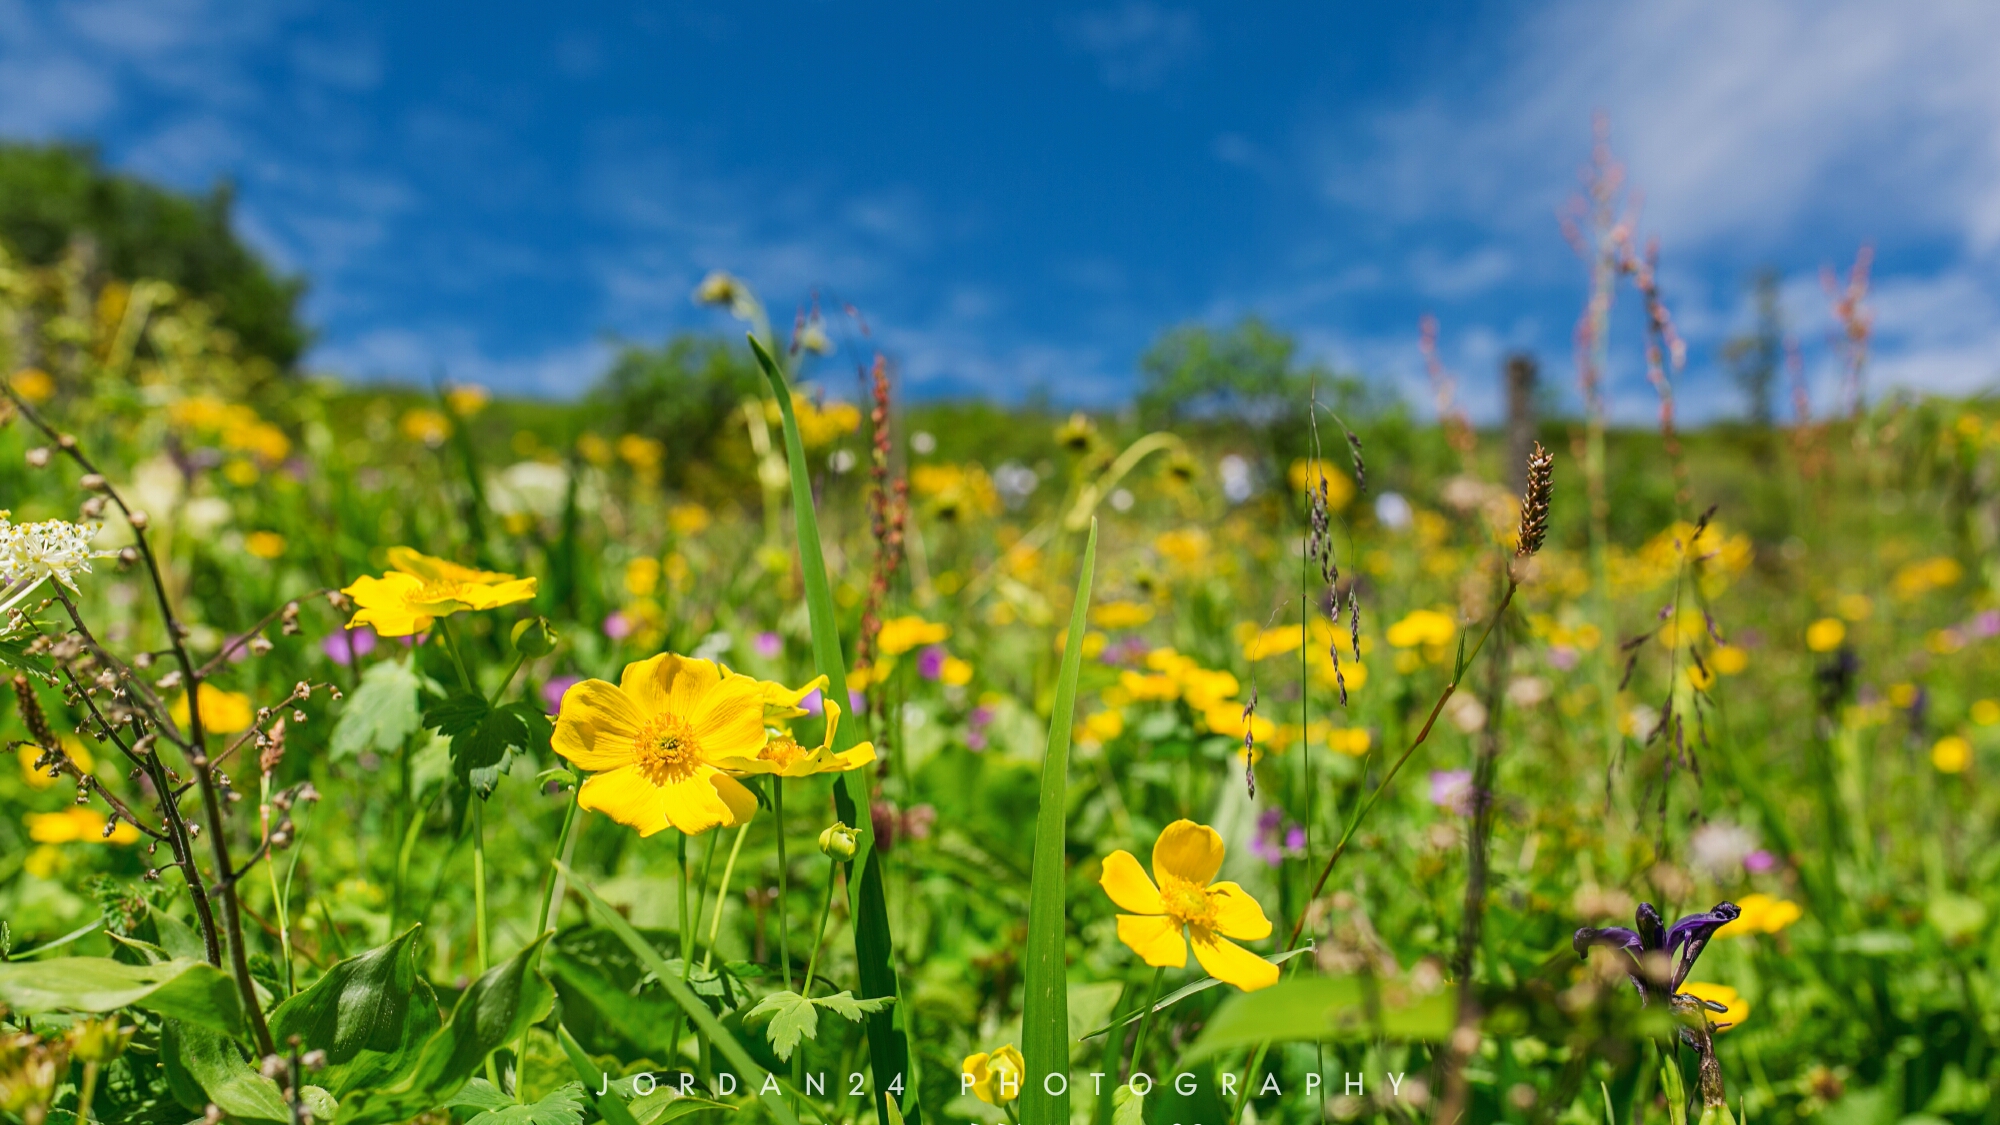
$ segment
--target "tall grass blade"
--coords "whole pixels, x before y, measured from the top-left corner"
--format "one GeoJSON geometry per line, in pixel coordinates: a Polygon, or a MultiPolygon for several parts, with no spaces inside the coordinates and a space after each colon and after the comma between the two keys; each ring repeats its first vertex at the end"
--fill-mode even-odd
{"type": "MultiPolygon", "coordinates": [[[[801,567],[811,627],[815,664],[828,678],[828,696],[843,703],[848,699],[844,655],[820,538],[805,452],[785,377],[777,362],[752,333],[748,342],[770,384],[782,415],[801,567]]],[[[838,773],[834,791],[837,817],[858,831],[861,845],[850,870],[850,891],[860,992],[863,999],[898,996],[881,861],[873,846],[872,794],[867,769],[838,773]]],[[[907,1125],[921,1125],[921,1112],[904,1029],[898,1025],[907,1006],[900,1003],[868,1017],[867,1024],[876,1114],[879,1125],[890,1125],[884,1090],[899,1081],[905,1090],[900,1108],[907,1125]]],[[[836,751],[850,748],[861,738],[863,723],[842,723],[836,735],[836,751]]]]}
{"type": "MultiPolygon", "coordinates": [[[[618,937],[678,1003],[715,1048],[723,1055],[749,1087],[756,1088],[763,1083],[766,1071],[754,1061],[732,1034],[719,1022],[712,1011],[682,979],[681,971],[671,968],[650,943],[570,869],[558,862],[556,866],[589,903],[600,923],[618,937]]],[[[760,1098],[766,1108],[784,1125],[800,1125],[783,1097],[767,1096],[760,1098]]]]}
{"type": "MultiPolygon", "coordinates": [[[[1071,729],[1094,566],[1097,529],[1093,518],[1081,564],[1048,733],[1041,782],[1030,889],[1030,911],[1025,964],[1023,1027],[1023,1055],[1028,1075],[1068,1074],[1069,1054],[1065,949],[1066,927],[1065,892],[1066,790],[1071,729]]],[[[1026,1082],[1020,1096],[1022,1125],[1066,1125],[1070,1118],[1067,1084],[1059,1094],[1050,1094],[1040,1080],[1026,1082]]]]}

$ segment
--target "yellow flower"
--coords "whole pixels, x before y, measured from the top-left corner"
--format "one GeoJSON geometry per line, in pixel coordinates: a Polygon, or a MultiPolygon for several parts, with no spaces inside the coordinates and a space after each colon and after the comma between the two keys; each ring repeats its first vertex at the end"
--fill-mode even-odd
{"type": "Polygon", "coordinates": [[[1755,933],[1778,933],[1802,917],[1802,909],[1794,902],[1761,893],[1751,893],[1735,901],[1741,912],[1737,919],[1716,931],[1716,936],[1740,936],[1755,933]]]}
{"type": "Polygon", "coordinates": [[[1204,669],[1192,667],[1182,671],[1179,677],[1182,696],[1191,708],[1202,711],[1208,711],[1233,699],[1240,690],[1240,683],[1234,675],[1226,671],[1204,669]]]}
{"type": "Polygon", "coordinates": [[[1939,556],[1905,565],[1892,579],[1892,587],[1898,595],[1907,598],[1920,596],[1932,590],[1956,585],[1963,577],[1963,568],[1958,561],[1947,556],[1939,556]]]}
{"type": "Polygon", "coordinates": [[[1253,662],[1297,651],[1303,642],[1304,630],[1288,626],[1264,629],[1251,622],[1243,622],[1237,628],[1237,634],[1245,659],[1253,662]]]}
{"type": "Polygon", "coordinates": [[[1211,828],[1183,819],[1166,826],[1156,842],[1153,854],[1153,879],[1149,879],[1133,855],[1121,849],[1106,856],[1099,885],[1124,912],[1117,917],[1119,939],[1151,966],[1184,967],[1189,939],[1200,964],[1211,976],[1250,992],[1277,982],[1277,966],[1226,939],[1258,940],[1270,935],[1272,927],[1257,901],[1234,882],[1213,882],[1226,851],[1220,835],[1211,828]]]}
{"type": "Polygon", "coordinates": [[[1114,630],[1137,628],[1149,622],[1155,616],[1153,607],[1143,603],[1126,600],[1104,602],[1092,608],[1091,621],[1100,628],[1114,630]]]}
{"type": "Polygon", "coordinates": [[[428,629],[435,619],[464,610],[485,610],[534,598],[538,584],[535,578],[518,579],[510,574],[482,571],[432,557],[401,546],[390,548],[388,555],[393,569],[379,578],[366,575],[342,591],[355,599],[360,607],[348,624],[348,629],[371,624],[380,635],[392,637],[410,636],[428,629]]]}
{"type": "Polygon", "coordinates": [[[1094,712],[1085,717],[1081,725],[1082,732],[1080,740],[1088,744],[1100,745],[1118,737],[1124,729],[1124,718],[1121,711],[1113,709],[1094,712]]]}
{"type": "Polygon", "coordinates": [[[1719,1013],[1711,1010],[1706,1013],[1708,1020],[1721,1031],[1740,1026],[1746,1020],[1751,1006],[1737,991],[1729,986],[1705,982],[1688,981],[1683,984],[1680,991],[1699,999],[1723,1005],[1726,1010],[1719,1013]]]}
{"type": "Polygon", "coordinates": [[[490,400],[490,393],[482,386],[475,384],[459,384],[451,387],[445,394],[446,401],[451,413],[460,417],[470,417],[484,408],[490,400]]]}
{"type": "Polygon", "coordinates": [[[1839,647],[1846,637],[1846,624],[1837,618],[1827,617],[1815,621],[1807,629],[1805,637],[1807,646],[1811,651],[1822,653],[1832,651],[1839,647]]]}
{"type": "Polygon", "coordinates": [[[1025,1070],[1025,1062],[1019,1051],[1010,1043],[991,1053],[976,1053],[965,1057],[961,1069],[961,1089],[972,1093],[982,1101],[995,1106],[1018,1099],[1025,1070]]]}
{"type": "Polygon", "coordinates": [[[1907,682],[1901,682],[1891,686],[1888,690],[1887,697],[1891,705],[1900,709],[1908,709],[1916,702],[1919,690],[1915,684],[1907,682]]]}
{"type": "Polygon", "coordinates": [[[140,835],[138,829],[122,819],[108,837],[104,833],[106,817],[92,808],[72,806],[59,812],[47,813],[30,813],[23,817],[32,841],[43,844],[60,844],[73,842],[127,844],[137,841],[140,835]]]}
{"type": "Polygon", "coordinates": [[[668,512],[669,527],[679,536],[691,536],[699,534],[710,526],[712,519],[710,511],[704,506],[694,503],[675,504],[668,512]]]}
{"type": "Polygon", "coordinates": [[[1211,732],[1238,740],[1243,739],[1247,728],[1260,746],[1269,742],[1277,729],[1271,721],[1261,716],[1253,715],[1246,722],[1243,712],[1243,705],[1233,700],[1225,700],[1206,707],[1203,712],[1204,723],[1211,732]]]}
{"type": "Polygon", "coordinates": [[[1210,544],[1209,535],[1200,527],[1188,527],[1162,533],[1154,539],[1154,549],[1162,556],[1184,568],[1191,569],[1199,565],[1206,557],[1210,544]]]}
{"type": "Polygon", "coordinates": [[[973,667],[969,662],[954,656],[947,656],[939,671],[940,682],[952,686],[962,686],[970,682],[973,676],[973,667]]]}
{"type": "Polygon", "coordinates": [[[1367,753],[1372,743],[1372,737],[1368,728],[1335,728],[1327,732],[1326,740],[1329,749],[1353,757],[1361,757],[1367,753]]]}
{"type": "Polygon", "coordinates": [[[1989,726],[2000,722],[2000,701],[1990,698],[1984,698],[1974,702],[1970,707],[1969,716],[1973,723],[1980,726],[1989,726]]]}
{"type": "MultiPolygon", "coordinates": [[[[33,765],[43,754],[42,748],[31,743],[22,743],[17,751],[23,781],[32,789],[40,790],[53,787],[58,780],[49,776],[46,768],[38,770],[33,765]]],[[[58,735],[62,750],[82,773],[91,773],[94,768],[94,759],[82,741],[73,734],[58,735]]]]}
{"type": "Polygon", "coordinates": [[[31,403],[39,404],[53,396],[55,388],[54,380],[45,372],[37,368],[26,368],[15,373],[12,379],[13,389],[31,403]]]}
{"type": "Polygon", "coordinates": [[[1931,751],[1931,762],[1940,773],[1953,774],[1962,773],[1971,766],[1973,753],[1971,743],[1960,735],[1949,735],[1937,740],[1931,751]]]}
{"type": "Polygon", "coordinates": [[[1868,619],[1872,614],[1873,607],[1872,602],[1865,594],[1851,593],[1839,598],[1836,605],[1839,615],[1849,621],[1858,622],[1868,619]]]}
{"type": "Polygon", "coordinates": [[[1298,459],[1291,464],[1288,476],[1294,490],[1307,493],[1316,492],[1323,480],[1326,486],[1328,507],[1334,511],[1344,510],[1353,499],[1356,489],[1352,478],[1346,470],[1331,462],[1312,459],[1298,459]]]}
{"type": "Polygon", "coordinates": [[[756,810],[756,797],[717,763],[756,758],[769,739],[765,724],[767,685],[749,676],[728,672],[712,662],[667,653],[627,665],[617,686],[595,678],[573,685],[563,696],[553,738],[554,750],[574,764],[593,773],[579,792],[580,807],[600,811],[648,837],[671,826],[690,835],[747,822],[756,810]]]}
{"type": "Polygon", "coordinates": [[[1447,614],[1433,610],[1415,610],[1388,628],[1386,638],[1392,647],[1408,649],[1418,646],[1442,646],[1449,643],[1456,635],[1457,625],[1454,619],[1447,614]]]}
{"type": "Polygon", "coordinates": [[[933,623],[914,615],[893,618],[883,622],[877,634],[877,646],[882,653],[893,656],[927,645],[941,643],[950,635],[950,626],[939,623],[933,623]]]}
{"type": "Polygon", "coordinates": [[[1744,671],[1748,664],[1748,653],[1742,648],[1731,645],[1723,645],[1716,648],[1711,655],[1709,663],[1714,670],[1723,675],[1736,675],[1744,671]]]}
{"type": "Polygon", "coordinates": [[[408,439],[434,448],[441,445],[451,434],[451,422],[439,411],[423,408],[408,410],[402,417],[399,424],[402,434],[408,439]]]}
{"type": "Polygon", "coordinates": [[[713,759],[716,765],[733,773],[749,775],[776,774],[782,777],[802,777],[831,772],[846,772],[872,763],[877,759],[871,743],[863,742],[845,751],[835,752],[832,748],[841,713],[839,705],[829,698],[823,701],[827,713],[822,745],[811,749],[804,748],[786,731],[770,731],[768,741],[752,756],[739,756],[713,759]]]}
{"type": "Polygon", "coordinates": [[[1130,669],[1120,672],[1119,686],[1130,700],[1136,702],[1172,701],[1180,696],[1180,685],[1173,677],[1162,674],[1146,675],[1130,669]]]}
{"type": "Polygon", "coordinates": [[[277,533],[268,531],[254,531],[245,536],[244,545],[246,551],[254,557],[267,560],[275,560],[283,555],[287,545],[285,537],[277,533]]]}
{"type": "MultiPolygon", "coordinates": [[[[201,687],[200,715],[205,732],[211,734],[235,734],[248,729],[253,721],[255,709],[247,695],[220,689],[204,683],[201,687]]],[[[172,706],[172,716],[175,722],[185,728],[190,719],[187,698],[183,693],[172,706]]]]}

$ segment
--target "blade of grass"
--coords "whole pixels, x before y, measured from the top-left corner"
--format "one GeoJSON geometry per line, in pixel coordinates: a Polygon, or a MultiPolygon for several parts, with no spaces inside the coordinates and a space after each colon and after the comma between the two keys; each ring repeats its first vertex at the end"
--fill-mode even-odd
{"type": "MultiPolygon", "coordinates": [[[[559,862],[555,865],[589,903],[601,924],[615,934],[653,975],[749,1085],[761,1085],[766,1074],[728,1030],[722,1026],[708,1007],[640,934],[584,881],[565,865],[559,862]]],[[[785,1125],[800,1125],[782,1096],[766,1100],[767,1109],[785,1125]]]]}
{"type": "Polygon", "coordinates": [[[557,1034],[560,1043],[587,1095],[601,1118],[610,1125],[637,1125],[636,1120],[621,1098],[614,1093],[598,1094],[597,1090],[605,1084],[604,1074],[591,1060],[585,1051],[564,1026],[558,1023],[557,1034]]]}
{"type": "MultiPolygon", "coordinates": [[[[1150,1009],[1154,1013],[1162,1012],[1188,997],[1219,986],[1223,982],[1213,977],[1204,977],[1177,990],[1158,1000],[1150,1009]]],[[[1079,1036],[1079,1042],[1101,1035],[1116,1028],[1126,1026],[1144,1016],[1148,1010],[1144,1005],[1114,1019],[1111,1023],[1079,1036]]],[[[1312,946],[1306,946],[1264,958],[1275,965],[1281,965],[1302,954],[1312,951],[1312,946]]]]}
{"type": "MultiPolygon", "coordinates": [[[[1047,736],[1030,882],[1030,912],[1025,963],[1023,1026],[1023,1053],[1028,1075],[1067,1074],[1069,1059],[1066,967],[1064,954],[1066,933],[1065,887],[1066,789],[1071,729],[1094,566],[1097,528],[1092,518],[1081,565],[1047,736]]],[[[1020,1093],[1022,1125],[1067,1125],[1070,1117],[1067,1083],[1060,1094],[1050,1094],[1043,1083],[1030,1081],[1020,1093]]]]}
{"type": "MultiPolygon", "coordinates": [[[[829,697],[844,703],[848,698],[844,656],[818,528],[807,460],[785,377],[776,361],[752,333],[748,342],[772,389],[781,413],[792,489],[797,541],[811,627],[814,658],[819,672],[827,676],[829,697]]],[[[849,882],[860,993],[863,998],[898,997],[881,861],[873,846],[872,796],[867,769],[838,773],[834,791],[837,817],[857,830],[859,843],[849,882]]],[[[875,1078],[873,1096],[879,1125],[889,1125],[885,1088],[899,1080],[905,1088],[901,1109],[906,1125],[921,1125],[916,1077],[904,1032],[897,1021],[909,1019],[903,1004],[867,1017],[871,1069],[875,1078]]],[[[863,723],[842,723],[836,734],[835,751],[848,749],[860,740],[863,723]]]]}

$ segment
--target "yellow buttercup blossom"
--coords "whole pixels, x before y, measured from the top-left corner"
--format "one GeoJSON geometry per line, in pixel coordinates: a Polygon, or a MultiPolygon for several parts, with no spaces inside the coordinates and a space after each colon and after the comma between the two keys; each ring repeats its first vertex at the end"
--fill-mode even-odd
{"type": "Polygon", "coordinates": [[[1183,670],[1179,677],[1182,697],[1194,710],[1207,711],[1232,700],[1238,694],[1241,685],[1235,676],[1227,671],[1201,669],[1196,666],[1183,670]]]}
{"type": "MultiPolygon", "coordinates": [[[[31,789],[41,790],[53,787],[58,780],[49,776],[47,769],[35,769],[35,763],[43,754],[42,748],[32,743],[23,743],[16,749],[23,780],[31,789]]],[[[58,736],[63,751],[80,772],[88,774],[94,771],[94,759],[83,742],[73,734],[63,734],[58,736]]]]}
{"type": "Polygon", "coordinates": [[[892,618],[882,623],[877,635],[877,647],[884,654],[893,656],[927,645],[941,643],[949,637],[951,629],[947,624],[929,622],[918,616],[911,615],[892,618]]]}
{"type": "Polygon", "coordinates": [[[1737,936],[1759,933],[1770,934],[1780,932],[1801,918],[1803,912],[1797,903],[1759,892],[1743,896],[1735,901],[1741,912],[1738,918],[1716,931],[1716,936],[1737,936]]]}
{"type": "Polygon", "coordinates": [[[1146,675],[1129,669],[1120,673],[1119,685],[1126,697],[1135,702],[1147,702],[1170,701],[1179,698],[1181,686],[1173,677],[1163,674],[1146,675]]]}
{"type": "Polygon", "coordinates": [[[963,686],[971,681],[974,669],[969,662],[955,656],[947,656],[939,669],[939,681],[949,686],[963,686]]]}
{"type": "Polygon", "coordinates": [[[1184,967],[1190,940],[1200,964],[1211,976],[1250,992],[1277,982],[1277,966],[1226,939],[1257,940],[1269,936],[1273,927],[1255,899],[1234,882],[1214,882],[1226,850],[1220,835],[1212,828],[1183,819],[1166,826],[1153,849],[1152,879],[1132,854],[1121,849],[1106,856],[1099,884],[1122,912],[1116,921],[1120,940],[1154,967],[1184,967]]]}
{"type": "Polygon", "coordinates": [[[810,749],[802,747],[788,731],[771,731],[765,744],[754,755],[714,759],[716,766],[734,773],[748,775],[773,774],[783,777],[802,777],[831,772],[844,772],[866,766],[877,759],[871,742],[862,742],[847,750],[836,752],[832,748],[842,711],[837,703],[828,698],[824,703],[826,711],[825,731],[821,745],[810,749]]]}
{"type": "Polygon", "coordinates": [[[1010,1043],[991,1053],[981,1052],[966,1056],[961,1067],[961,1092],[971,1092],[982,1101],[995,1106],[1018,1099],[1025,1071],[1025,1062],[1019,1050],[1010,1043]]]}
{"type": "Polygon", "coordinates": [[[1709,1022],[1724,1031],[1740,1026],[1746,1020],[1751,1006],[1736,990],[1728,986],[1706,982],[1689,981],[1683,984],[1680,991],[1699,999],[1723,1005],[1726,1011],[1718,1013],[1711,1010],[1706,1013],[1709,1022]]]}
{"type": "Polygon", "coordinates": [[[1412,612],[1388,628],[1386,638],[1392,647],[1408,649],[1421,645],[1434,647],[1448,644],[1457,634],[1457,623],[1450,615],[1434,610],[1421,609],[1412,612]]]}
{"type": "Polygon", "coordinates": [[[433,447],[441,446],[451,433],[451,424],[449,419],[439,411],[425,408],[415,408],[405,412],[399,423],[400,430],[407,439],[433,447]]]}
{"type": "Polygon", "coordinates": [[[1277,729],[1271,721],[1259,715],[1253,715],[1246,719],[1243,713],[1243,705],[1233,700],[1225,700],[1206,707],[1203,712],[1203,722],[1211,732],[1238,740],[1244,739],[1247,730],[1259,746],[1270,743],[1277,729]]]}
{"type": "Polygon", "coordinates": [[[275,560],[284,554],[287,542],[284,536],[270,531],[254,531],[245,536],[244,545],[246,552],[257,558],[267,560],[275,560]]]}
{"type": "Polygon", "coordinates": [[[1330,462],[1313,459],[1298,459],[1291,464],[1288,477],[1293,489],[1300,492],[1316,492],[1323,480],[1326,487],[1328,506],[1333,511],[1343,511],[1354,498],[1356,487],[1349,471],[1330,462]]]}
{"type": "Polygon", "coordinates": [[[1708,661],[1715,671],[1723,675],[1736,675],[1744,671],[1748,665],[1748,653],[1742,648],[1731,645],[1717,646],[1708,661]]]}
{"type": "Polygon", "coordinates": [[[54,395],[55,383],[50,375],[38,368],[25,368],[15,373],[12,378],[12,385],[16,392],[31,403],[40,404],[54,395]]]}
{"type": "Polygon", "coordinates": [[[1151,621],[1154,615],[1154,608],[1146,603],[1127,601],[1106,601],[1091,609],[1091,621],[1100,628],[1114,630],[1137,628],[1151,621]]]}
{"type": "Polygon", "coordinates": [[[1949,735],[1938,740],[1934,745],[1931,752],[1932,765],[1941,773],[1954,774],[1963,772],[1972,765],[1973,753],[1970,741],[1959,735],[1949,735]]]}
{"type": "Polygon", "coordinates": [[[1981,726],[1989,726],[2000,722],[2000,701],[1990,698],[1983,698],[1974,702],[1969,709],[1969,717],[1974,724],[1981,726]]]}
{"type": "Polygon", "coordinates": [[[769,686],[749,676],[731,673],[712,662],[667,653],[627,665],[617,685],[593,678],[570,687],[561,702],[552,745],[559,755],[594,774],[583,783],[578,799],[581,807],[602,812],[648,837],[671,826],[690,835],[747,822],[756,810],[756,797],[718,763],[734,760],[754,760],[769,740],[765,720],[769,686]]]}
{"type": "Polygon", "coordinates": [[[1329,749],[1353,757],[1360,757],[1366,754],[1372,744],[1371,732],[1366,728],[1335,728],[1327,732],[1326,740],[1329,749]]]}
{"type": "Polygon", "coordinates": [[[398,546],[388,550],[392,570],[380,577],[364,576],[343,590],[360,605],[346,627],[371,626],[381,635],[392,637],[410,636],[428,629],[435,619],[464,610],[486,610],[534,598],[538,580],[469,568],[398,546]]]}
{"type": "Polygon", "coordinates": [[[1846,624],[1838,618],[1826,617],[1814,621],[1806,630],[1805,638],[1808,649],[1818,654],[1832,651],[1839,647],[1846,637],[1846,624]]]}
{"type": "MultiPolygon", "coordinates": [[[[200,690],[200,714],[204,731],[209,734],[236,734],[248,729],[253,722],[255,709],[248,695],[220,689],[204,683],[200,690]]],[[[174,702],[171,714],[176,724],[186,728],[190,718],[187,698],[185,693],[174,702]]]]}
{"type": "Polygon", "coordinates": [[[138,829],[128,822],[121,820],[107,838],[104,832],[106,817],[94,809],[80,806],[72,806],[59,812],[27,814],[24,818],[31,841],[42,844],[60,844],[72,842],[126,844],[136,843],[140,836],[138,829]]]}
{"type": "Polygon", "coordinates": [[[1100,745],[1118,737],[1124,730],[1124,718],[1121,711],[1114,709],[1092,712],[1082,720],[1080,741],[1094,745],[1100,745]]]}

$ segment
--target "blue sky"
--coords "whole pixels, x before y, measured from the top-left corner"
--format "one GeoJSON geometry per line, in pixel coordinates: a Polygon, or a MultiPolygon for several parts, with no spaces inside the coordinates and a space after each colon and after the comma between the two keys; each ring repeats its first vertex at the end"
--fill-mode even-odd
{"type": "MultiPolygon", "coordinates": [[[[1663,244],[1665,292],[1691,346],[1682,402],[1698,418],[1738,408],[1715,360],[1720,342],[1747,324],[1746,276],[1765,264],[1784,271],[1786,307],[1823,406],[1831,406],[1835,362],[1819,271],[1877,247],[1873,382],[1962,392],[1993,385],[2000,366],[2000,141],[2000,5],[1807,0],[1244,6],[1121,1],[1069,4],[361,5],[298,0],[248,6],[212,0],[0,1],[0,134],[93,140],[111,164],[193,188],[233,180],[243,232],[282,265],[312,278],[313,366],[355,378],[451,376],[539,394],[573,394],[603,367],[611,337],[654,341],[679,328],[733,328],[688,298],[703,273],[724,268],[748,278],[782,317],[806,300],[855,304],[919,393],[1016,397],[1040,387],[1062,401],[1106,405],[1130,393],[1137,354],[1166,326],[1260,314],[1297,334],[1311,354],[1426,397],[1416,322],[1435,313],[1443,352],[1476,416],[1491,413],[1499,358],[1511,347],[1535,350],[1557,389],[1574,385],[1570,343],[1585,273],[1557,227],[1602,110],[1643,202],[1639,226],[1663,244]]],[[[1613,399],[1621,416],[1650,415],[1631,294],[1621,294],[1613,399]]]]}

